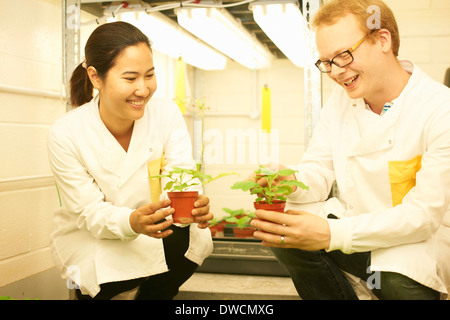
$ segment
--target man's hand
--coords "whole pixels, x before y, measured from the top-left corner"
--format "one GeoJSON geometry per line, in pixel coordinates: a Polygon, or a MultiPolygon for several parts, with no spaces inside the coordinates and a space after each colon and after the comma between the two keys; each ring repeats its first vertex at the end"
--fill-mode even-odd
{"type": "Polygon", "coordinates": [[[270,247],[291,248],[296,248],[306,250],[315,250],[328,249],[330,245],[331,234],[327,220],[311,213],[304,211],[297,211],[289,210],[285,213],[281,213],[263,210],[256,210],[255,214],[259,219],[253,219],[250,224],[258,229],[254,232],[254,236],[262,240],[262,245],[270,247]]]}

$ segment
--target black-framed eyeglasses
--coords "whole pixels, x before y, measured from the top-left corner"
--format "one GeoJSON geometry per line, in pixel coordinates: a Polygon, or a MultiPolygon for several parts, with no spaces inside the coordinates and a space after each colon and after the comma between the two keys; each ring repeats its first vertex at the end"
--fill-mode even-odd
{"type": "Polygon", "coordinates": [[[332,68],[332,64],[334,64],[339,67],[342,68],[348,65],[354,61],[354,58],[352,54],[367,38],[370,34],[370,33],[366,35],[353,46],[349,49],[345,51],[340,53],[330,60],[324,60],[324,61],[319,59],[315,64],[318,69],[323,73],[330,73],[332,68]]]}

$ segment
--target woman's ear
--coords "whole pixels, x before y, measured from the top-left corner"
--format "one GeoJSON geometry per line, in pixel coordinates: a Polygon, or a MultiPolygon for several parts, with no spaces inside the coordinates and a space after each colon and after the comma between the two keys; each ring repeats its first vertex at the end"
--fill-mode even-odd
{"type": "Polygon", "coordinates": [[[87,73],[92,84],[94,88],[98,90],[101,88],[102,82],[96,70],[93,66],[89,66],[87,70],[87,73]]]}

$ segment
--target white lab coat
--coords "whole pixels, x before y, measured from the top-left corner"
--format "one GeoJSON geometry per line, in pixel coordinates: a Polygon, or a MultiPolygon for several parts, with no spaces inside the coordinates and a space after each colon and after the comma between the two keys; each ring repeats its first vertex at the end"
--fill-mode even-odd
{"type": "MultiPolygon", "coordinates": [[[[79,285],[83,293],[95,296],[99,291],[99,284],[108,282],[132,279],[162,273],[168,270],[165,258],[162,240],[134,233],[129,223],[129,216],[132,211],[151,202],[151,188],[153,193],[153,201],[158,200],[160,187],[158,179],[156,188],[149,185],[149,175],[158,174],[163,164],[162,173],[166,172],[173,166],[196,168],[192,158],[191,141],[183,117],[175,103],[154,97],[148,103],[143,117],[135,122],[129,149],[126,153],[100,119],[98,108],[98,96],[86,104],[67,113],[52,126],[49,134],[48,145],[50,163],[60,195],[61,207],[55,214],[54,231],[51,236],[51,248],[54,260],[63,278],[69,277],[79,285]]],[[[199,229],[195,223],[190,226],[190,245],[185,257],[200,265],[212,251],[212,241],[209,229],[199,229]]],[[[159,197],[166,198],[165,191],[159,197]]]]}
{"type": "Polygon", "coordinates": [[[329,221],[331,240],[329,251],[340,250],[346,253],[371,251],[372,270],[390,271],[403,274],[446,295],[450,283],[450,89],[430,78],[410,61],[401,61],[402,65],[412,76],[400,96],[393,101],[393,105],[384,115],[380,116],[367,109],[363,99],[350,99],[343,88],[337,86],[323,110],[310,145],[297,169],[297,179],[309,186],[309,191],[297,190],[288,200],[295,203],[308,203],[326,200],[335,178],[337,182],[342,209],[330,207],[342,219],[329,221]]]}

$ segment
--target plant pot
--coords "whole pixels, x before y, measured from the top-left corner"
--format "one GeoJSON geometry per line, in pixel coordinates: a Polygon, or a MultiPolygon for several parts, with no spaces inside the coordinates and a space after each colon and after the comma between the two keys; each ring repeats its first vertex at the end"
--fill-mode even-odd
{"type": "Polygon", "coordinates": [[[220,222],[215,225],[211,226],[208,227],[212,230],[220,232],[223,232],[225,227],[225,222],[220,222]]]}
{"type": "Polygon", "coordinates": [[[215,236],[217,232],[222,232],[223,234],[225,227],[225,221],[222,221],[212,226],[209,226],[209,228],[213,237],[215,236]]]}
{"type": "Polygon", "coordinates": [[[280,213],[284,213],[285,205],[286,207],[286,202],[278,200],[274,200],[272,204],[270,204],[263,202],[254,202],[254,208],[256,209],[260,209],[264,210],[280,212],[280,213]]]}
{"type": "Polygon", "coordinates": [[[244,228],[234,227],[233,230],[234,236],[238,238],[244,238],[253,237],[253,234],[255,230],[256,232],[256,228],[252,227],[248,226],[250,227],[242,227],[244,228]]]}
{"type": "Polygon", "coordinates": [[[194,204],[198,197],[198,191],[184,191],[182,192],[167,192],[168,196],[171,201],[171,206],[174,210],[175,208],[175,212],[172,216],[175,223],[180,223],[185,224],[194,222],[194,218],[191,213],[194,208],[194,204]]]}

